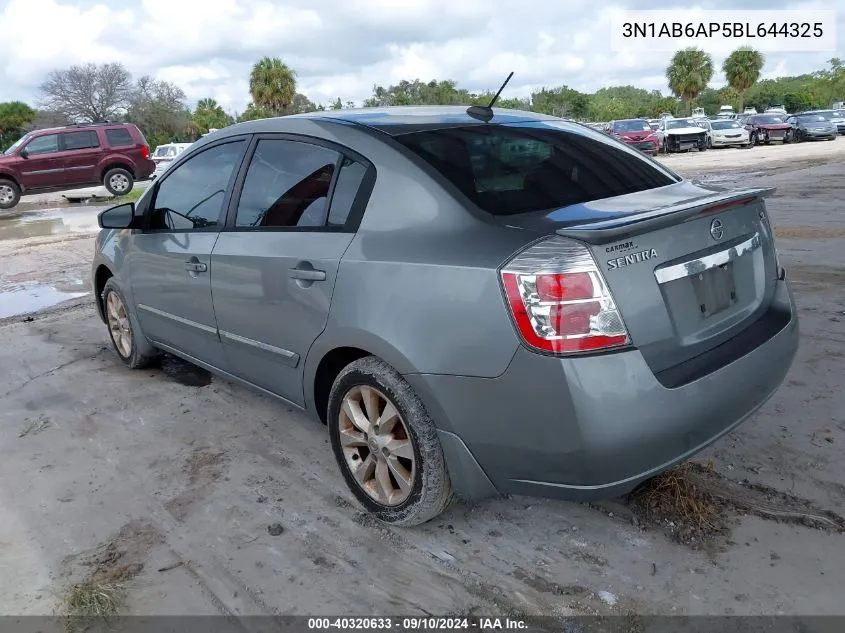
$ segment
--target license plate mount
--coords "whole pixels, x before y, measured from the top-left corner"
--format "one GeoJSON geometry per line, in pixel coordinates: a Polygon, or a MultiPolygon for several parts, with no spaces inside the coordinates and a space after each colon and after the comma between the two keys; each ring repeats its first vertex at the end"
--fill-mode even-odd
{"type": "Polygon", "coordinates": [[[690,278],[702,318],[707,319],[731,307],[737,300],[733,263],[729,262],[723,265],[715,267],[694,275],[690,278]]]}

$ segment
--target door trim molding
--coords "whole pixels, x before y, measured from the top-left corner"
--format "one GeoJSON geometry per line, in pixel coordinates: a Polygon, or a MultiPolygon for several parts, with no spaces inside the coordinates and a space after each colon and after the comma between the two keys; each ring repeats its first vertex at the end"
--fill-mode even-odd
{"type": "Polygon", "coordinates": [[[160,310],[144,304],[137,304],[137,308],[148,312],[177,322],[188,326],[196,328],[215,335],[216,337],[218,334],[218,328],[209,326],[160,310]]]}
{"type": "Polygon", "coordinates": [[[221,338],[233,342],[265,351],[280,357],[285,364],[295,368],[298,364],[300,358],[298,354],[289,350],[258,341],[229,332],[223,330],[219,330],[221,338]]]}

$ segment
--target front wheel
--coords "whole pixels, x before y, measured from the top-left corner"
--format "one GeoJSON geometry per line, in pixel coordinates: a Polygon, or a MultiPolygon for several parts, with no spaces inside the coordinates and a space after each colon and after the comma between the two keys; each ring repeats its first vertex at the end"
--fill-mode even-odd
{"type": "Polygon", "coordinates": [[[106,188],[113,196],[122,196],[127,194],[132,190],[134,183],[134,179],[131,173],[122,168],[114,168],[105,173],[103,184],[106,188]]]}
{"type": "Polygon", "coordinates": [[[753,133],[751,137],[751,144],[755,146],[759,144],[759,137],[757,133],[753,133]]]}
{"type": "Polygon", "coordinates": [[[132,318],[127,303],[120,287],[113,277],[106,282],[101,297],[103,311],[113,346],[119,358],[131,369],[141,369],[151,366],[156,359],[155,355],[144,354],[144,350],[149,348],[132,318]]]}
{"type": "Polygon", "coordinates": [[[6,179],[0,179],[0,209],[11,209],[17,205],[21,196],[21,191],[19,186],[14,181],[6,179]]]}
{"type": "Polygon", "coordinates": [[[799,143],[803,141],[804,139],[802,134],[800,130],[795,130],[794,135],[794,142],[799,143]]]}
{"type": "Polygon", "coordinates": [[[402,526],[420,525],[442,513],[452,500],[452,487],[436,428],[422,403],[404,379],[384,361],[372,356],[355,361],[340,372],[330,392],[327,417],[332,448],[346,483],[360,504],[376,518],[386,523],[402,526]]]}

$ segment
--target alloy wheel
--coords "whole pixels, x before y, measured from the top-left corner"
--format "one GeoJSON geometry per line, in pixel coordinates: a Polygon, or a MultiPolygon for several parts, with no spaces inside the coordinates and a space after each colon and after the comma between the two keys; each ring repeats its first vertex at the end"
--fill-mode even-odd
{"type": "Polygon", "coordinates": [[[374,501],[384,506],[397,506],[407,501],[412,491],[417,469],[416,458],[409,428],[394,404],[380,390],[368,385],[360,385],[350,389],[343,398],[338,421],[340,442],[346,465],[359,487],[374,501]]]}
{"type": "Polygon", "coordinates": [[[118,352],[122,357],[127,358],[132,354],[132,336],[131,327],[126,309],[119,295],[115,292],[111,292],[107,295],[106,302],[106,307],[108,324],[112,339],[118,352]]]}
{"type": "Polygon", "coordinates": [[[123,174],[118,173],[113,175],[109,178],[109,183],[112,189],[118,192],[123,192],[127,190],[129,186],[129,179],[123,174]]]}

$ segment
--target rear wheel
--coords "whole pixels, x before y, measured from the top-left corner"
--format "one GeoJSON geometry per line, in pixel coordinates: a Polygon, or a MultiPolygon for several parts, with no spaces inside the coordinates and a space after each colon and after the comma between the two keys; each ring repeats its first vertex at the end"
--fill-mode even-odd
{"type": "Polygon", "coordinates": [[[128,194],[132,190],[134,183],[134,179],[131,173],[122,168],[113,168],[106,172],[103,183],[106,189],[114,196],[120,196],[128,194]]]}
{"type": "Polygon", "coordinates": [[[421,402],[404,379],[384,361],[374,357],[365,357],[348,365],[338,376],[330,392],[327,417],[333,451],[347,485],[363,507],[380,521],[401,526],[411,526],[423,523],[442,513],[452,500],[452,487],[436,428],[421,402]]]}
{"type": "Polygon", "coordinates": [[[20,199],[21,191],[18,185],[13,181],[6,179],[0,179],[0,209],[10,209],[17,205],[20,199]]]}

